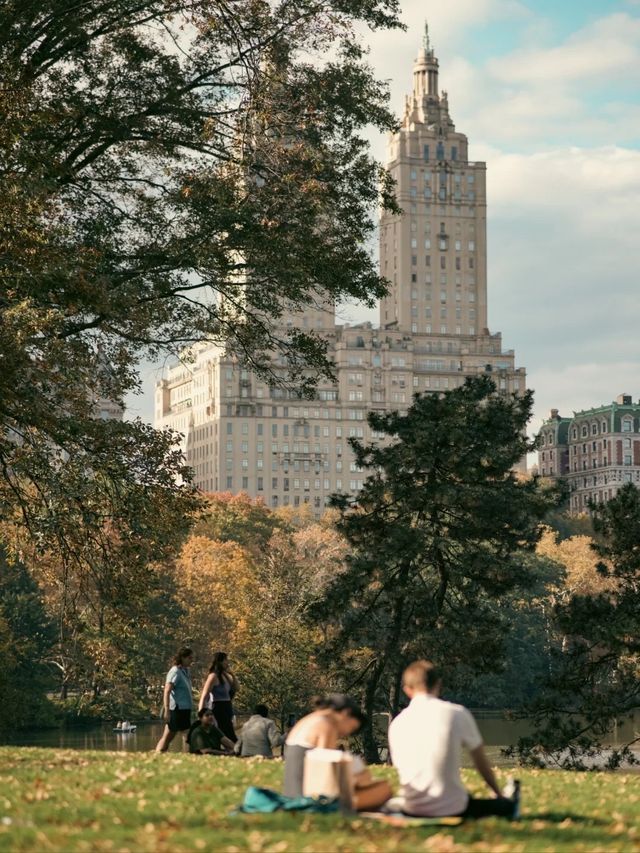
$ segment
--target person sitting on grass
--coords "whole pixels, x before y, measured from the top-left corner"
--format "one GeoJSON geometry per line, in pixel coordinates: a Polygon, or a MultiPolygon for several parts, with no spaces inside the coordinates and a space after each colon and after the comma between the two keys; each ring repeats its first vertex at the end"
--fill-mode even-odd
{"type": "Polygon", "coordinates": [[[273,748],[281,746],[284,742],[284,737],[278,730],[274,721],[269,718],[269,711],[266,705],[260,704],[255,706],[253,714],[243,725],[235,745],[235,752],[242,757],[261,756],[268,758],[273,758],[273,748]]]}
{"type": "MultiPolygon", "coordinates": [[[[359,705],[351,698],[343,694],[331,694],[316,702],[316,710],[301,719],[288,733],[284,749],[285,766],[284,787],[284,795],[290,797],[301,797],[304,792],[304,765],[306,754],[314,748],[336,749],[341,739],[347,738],[358,731],[364,722],[364,715],[359,705]]],[[[385,781],[375,781],[360,758],[354,757],[353,764],[353,776],[354,792],[353,805],[356,810],[363,811],[376,810],[392,796],[391,786],[385,781]]]]}
{"type": "Polygon", "coordinates": [[[442,682],[439,672],[430,661],[420,660],[409,665],[403,675],[403,689],[411,703],[392,721],[389,730],[389,744],[392,762],[398,771],[401,785],[401,797],[392,800],[393,807],[409,815],[433,817],[458,816],[473,818],[495,815],[513,819],[519,817],[519,786],[515,787],[513,796],[507,797],[502,794],[484,751],[482,738],[472,714],[463,706],[444,701],[440,697],[442,682]],[[468,749],[475,767],[495,796],[491,799],[475,799],[467,792],[460,779],[461,750],[464,745],[468,749]]]}
{"type": "Polygon", "coordinates": [[[224,735],[215,723],[214,715],[211,709],[203,708],[198,713],[200,724],[191,730],[189,742],[191,754],[228,755],[233,754],[234,743],[224,735]]]}

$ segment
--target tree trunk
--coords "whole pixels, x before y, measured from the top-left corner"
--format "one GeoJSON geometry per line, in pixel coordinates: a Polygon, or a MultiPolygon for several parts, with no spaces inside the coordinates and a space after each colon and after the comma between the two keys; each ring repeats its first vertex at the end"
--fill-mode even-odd
{"type": "Polygon", "coordinates": [[[398,669],[397,667],[390,698],[390,707],[391,719],[398,715],[401,697],[402,677],[405,666],[403,662],[399,662],[398,669]]]}
{"type": "Polygon", "coordinates": [[[364,703],[366,716],[366,720],[363,730],[363,743],[366,763],[370,764],[380,764],[380,759],[379,750],[374,729],[374,719],[377,690],[384,666],[377,662],[371,671],[366,683],[364,703]]]}

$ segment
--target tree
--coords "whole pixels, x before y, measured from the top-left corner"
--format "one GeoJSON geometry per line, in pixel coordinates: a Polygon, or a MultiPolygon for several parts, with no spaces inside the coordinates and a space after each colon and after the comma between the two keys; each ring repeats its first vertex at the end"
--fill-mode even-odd
{"type": "MultiPolygon", "coordinates": [[[[631,484],[625,484],[611,501],[592,506],[594,531],[599,538],[591,547],[597,560],[596,569],[601,581],[576,584],[571,595],[558,600],[555,613],[559,630],[568,639],[556,653],[552,675],[543,686],[543,694],[528,710],[534,717],[535,729],[533,736],[520,740],[518,752],[522,760],[533,764],[554,762],[566,768],[583,769],[589,760],[602,754],[605,740],[616,727],[640,709],[640,611],[638,607],[638,595],[640,588],[640,491],[631,484]]],[[[628,741],[610,751],[605,763],[610,769],[619,766],[621,761],[636,761],[630,747],[639,739],[633,734],[628,741]]]]}
{"type": "Polygon", "coordinates": [[[138,359],[179,351],[196,341],[219,342],[271,381],[292,382],[307,391],[314,372],[328,369],[321,340],[298,329],[277,332],[274,319],[311,303],[354,297],[370,303],[385,290],[364,245],[373,228],[372,209],[377,199],[393,207],[390,179],[372,159],[360,132],[369,123],[386,130],[394,123],[386,108],[387,87],[373,78],[354,33],[358,26],[396,27],[397,0],[283,0],[228,3],[221,0],[23,0],[0,8],[0,191],[3,201],[0,219],[0,505],[3,515],[25,525],[31,536],[68,556],[90,548],[103,514],[122,519],[125,538],[136,526],[124,503],[110,504],[139,475],[141,485],[163,486],[166,500],[182,498],[179,483],[189,475],[169,449],[176,439],[148,430],[140,422],[114,425],[94,420],[96,397],[118,402],[138,386],[138,359]]]}
{"type": "Polygon", "coordinates": [[[561,585],[555,593],[565,598],[575,595],[584,595],[597,594],[613,587],[610,578],[598,571],[598,559],[593,540],[590,536],[582,535],[576,535],[561,539],[553,530],[546,528],[543,533],[537,547],[537,553],[561,565],[566,571],[561,585]]]}
{"type": "Polygon", "coordinates": [[[255,568],[249,551],[234,541],[221,542],[204,536],[192,535],[185,544],[177,561],[178,599],[183,612],[180,624],[183,641],[194,649],[197,663],[204,669],[217,650],[226,651],[235,658],[245,645],[260,591],[255,575],[255,568]]]}
{"type": "Polygon", "coordinates": [[[237,705],[247,710],[259,702],[266,702],[283,724],[290,713],[298,713],[308,706],[310,697],[326,688],[332,676],[316,661],[325,637],[321,625],[310,624],[307,615],[311,603],[322,595],[328,584],[343,568],[347,544],[329,524],[316,522],[311,514],[303,512],[272,512],[259,500],[224,494],[210,497],[203,513],[182,550],[176,566],[179,602],[183,612],[180,627],[181,637],[195,648],[197,661],[206,664],[214,650],[221,649],[230,653],[240,684],[237,705]]]}
{"type": "MultiPolygon", "coordinates": [[[[349,650],[345,668],[353,686],[360,685],[370,721],[375,711],[398,712],[401,674],[406,663],[415,656],[428,656],[451,668],[461,661],[481,672],[498,666],[508,625],[499,606],[505,594],[531,581],[524,555],[534,547],[540,534],[540,522],[550,498],[540,492],[537,480],[517,478],[513,468],[534,445],[526,439],[525,428],[531,413],[532,396],[498,395],[489,376],[468,378],[463,385],[442,395],[417,396],[407,413],[369,414],[369,425],[386,440],[369,444],[350,439],[358,466],[370,471],[355,504],[345,495],[333,499],[342,514],[338,527],[352,548],[347,570],[336,578],[319,612],[334,614],[337,631],[331,648],[349,650]]],[[[376,761],[378,753],[372,723],[364,734],[367,758],[376,761]]]]}
{"type": "Polygon", "coordinates": [[[270,511],[261,499],[252,499],[245,493],[234,494],[226,492],[208,495],[201,515],[193,527],[193,535],[205,537],[222,542],[234,542],[248,549],[254,553],[259,553],[266,547],[271,536],[278,527],[285,526],[286,522],[278,515],[270,511]]]}
{"type": "Polygon", "coordinates": [[[3,697],[0,713],[0,729],[5,730],[18,727],[29,727],[47,720],[48,705],[46,694],[54,682],[51,669],[47,665],[48,654],[55,640],[55,629],[45,610],[39,590],[22,562],[8,560],[3,548],[0,552],[0,651],[3,663],[0,673],[0,687],[3,697]]]}

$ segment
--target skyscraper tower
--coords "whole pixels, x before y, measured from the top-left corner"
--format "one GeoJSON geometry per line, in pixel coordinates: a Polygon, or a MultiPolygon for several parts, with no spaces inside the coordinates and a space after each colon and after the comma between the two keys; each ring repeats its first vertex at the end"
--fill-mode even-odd
{"type": "Polygon", "coordinates": [[[389,293],[381,302],[380,329],[370,323],[336,324],[334,306],[321,297],[298,312],[293,305],[280,319],[281,326],[315,331],[327,340],[327,353],[334,365],[335,377],[320,381],[314,400],[301,399],[296,390],[269,386],[223,347],[201,345],[187,362],[173,365],[156,387],[156,427],[171,427],[183,433],[186,459],[193,466],[195,483],[205,491],[243,491],[272,507],[309,505],[319,517],[333,492],[358,493],[367,474],[359,468],[348,438],[375,442],[379,437],[366,419],[370,411],[408,410],[414,394],[444,393],[461,385],[468,376],[490,373],[500,393],[525,393],[526,370],[515,366],[515,352],[503,349],[501,334],[487,330],[486,211],[485,164],[468,161],[468,138],[454,129],[445,92],[438,91],[438,63],[426,33],[414,67],[412,93],[407,97],[401,127],[389,140],[389,168],[395,178],[402,215],[383,213],[380,225],[380,263],[382,275],[390,281],[389,293]]]}
{"type": "Polygon", "coordinates": [[[468,137],[456,130],[449,113],[447,94],[439,91],[439,64],[430,43],[426,27],[424,41],[413,68],[413,91],[406,97],[401,128],[389,138],[388,167],[397,184],[397,199],[404,213],[398,217],[384,212],[380,225],[380,271],[391,283],[389,294],[381,301],[380,326],[410,333],[473,337],[484,332],[487,322],[486,221],[486,163],[468,161],[468,137]]]}

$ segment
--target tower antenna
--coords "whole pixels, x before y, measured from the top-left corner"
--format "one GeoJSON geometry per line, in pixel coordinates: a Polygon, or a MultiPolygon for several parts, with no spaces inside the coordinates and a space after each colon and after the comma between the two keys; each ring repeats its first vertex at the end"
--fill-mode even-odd
{"type": "Polygon", "coordinates": [[[426,52],[430,52],[431,48],[428,23],[425,19],[423,42],[423,46],[426,52]]]}

